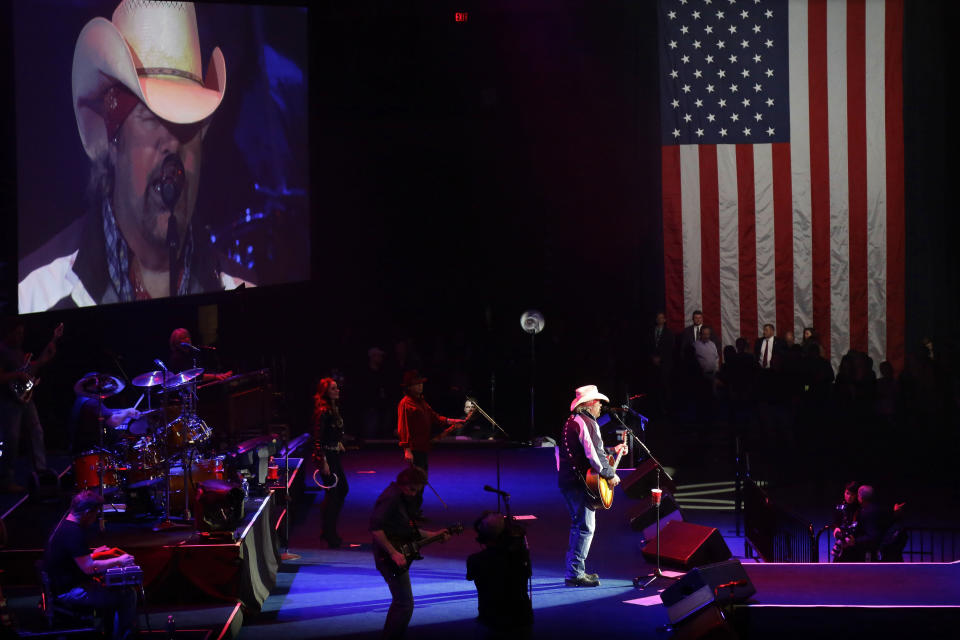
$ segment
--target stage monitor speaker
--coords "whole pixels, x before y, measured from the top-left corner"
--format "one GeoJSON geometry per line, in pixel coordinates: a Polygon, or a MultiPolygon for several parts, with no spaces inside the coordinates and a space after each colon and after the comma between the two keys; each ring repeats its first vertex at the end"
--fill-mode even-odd
{"type": "MultiPolygon", "coordinates": [[[[650,495],[650,490],[657,487],[657,464],[650,458],[640,463],[633,472],[620,483],[621,490],[627,496],[634,499],[648,499],[650,495]]],[[[660,486],[665,493],[676,494],[676,488],[674,484],[661,470],[660,477],[660,486]]]]}
{"type": "Polygon", "coordinates": [[[709,603],[724,605],[732,603],[745,601],[755,594],[756,590],[739,560],[734,558],[725,561],[693,568],[661,593],[661,600],[666,608],[671,624],[679,622],[709,603]]]}
{"type": "MultiPolygon", "coordinates": [[[[630,525],[633,531],[644,531],[653,526],[653,536],[645,535],[645,539],[656,535],[656,526],[657,510],[651,499],[647,498],[632,506],[628,514],[630,525]]],[[[678,512],[678,507],[674,498],[669,493],[663,492],[660,509],[661,529],[668,520],[683,519],[672,515],[678,512]]]]}
{"type": "MultiPolygon", "coordinates": [[[[660,557],[663,565],[689,570],[694,567],[726,560],[732,556],[718,529],[681,521],[672,521],[660,530],[660,557]]],[[[648,562],[655,563],[657,558],[657,537],[647,543],[642,550],[643,556],[648,562]]]]}
{"type": "MultiPolygon", "coordinates": [[[[660,527],[661,531],[669,522],[676,521],[683,521],[683,517],[681,511],[678,509],[664,516],[661,512],[660,527]]],[[[649,540],[655,539],[658,534],[657,524],[654,518],[654,522],[643,529],[642,535],[644,543],[649,540]]]]}
{"type": "Polygon", "coordinates": [[[673,632],[670,636],[671,640],[738,640],[739,636],[731,625],[726,619],[720,608],[714,604],[709,604],[697,610],[681,623],[674,626],[673,632]]]}

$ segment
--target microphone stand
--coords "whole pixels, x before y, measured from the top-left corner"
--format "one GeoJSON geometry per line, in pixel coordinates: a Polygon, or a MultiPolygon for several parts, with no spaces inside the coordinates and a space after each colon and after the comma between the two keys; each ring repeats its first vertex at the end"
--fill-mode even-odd
{"type": "MultiPolygon", "coordinates": [[[[489,415],[481,408],[474,398],[467,397],[472,402],[474,409],[494,427],[498,430],[509,440],[509,434],[489,415]]],[[[497,442],[495,460],[496,458],[496,485],[498,492],[501,492],[501,462],[500,458],[501,444],[497,442]]],[[[498,502],[497,509],[500,510],[501,493],[498,494],[498,502]]]]}
{"type": "MultiPolygon", "coordinates": [[[[167,438],[168,434],[165,427],[163,440],[164,444],[163,449],[166,466],[165,498],[163,520],[152,529],[156,532],[180,528],[189,528],[190,524],[173,522],[170,512],[171,506],[171,480],[170,475],[171,465],[169,447],[167,438]]],[[[162,399],[162,411],[165,421],[168,415],[169,397],[170,389],[166,389],[170,371],[162,365],[163,373],[163,381],[161,385],[162,399]]],[[[183,483],[185,504],[189,502],[187,479],[185,474],[183,483]]],[[[163,365],[162,361],[156,363],[163,365]]]]}
{"type": "MultiPolygon", "coordinates": [[[[643,441],[627,426],[617,413],[612,413],[623,428],[642,448],[650,459],[654,462],[657,473],[657,491],[659,495],[655,503],[656,511],[657,537],[657,563],[653,573],[647,575],[648,581],[641,583],[641,576],[635,577],[633,581],[635,588],[645,589],[658,579],[678,580],[678,578],[664,574],[661,569],[660,512],[660,506],[662,501],[661,472],[671,481],[673,480],[669,473],[665,470],[643,441]]],[[[629,412],[644,420],[643,416],[628,408],[629,412]]]]}
{"type": "Polygon", "coordinates": [[[171,211],[168,224],[167,237],[169,265],[169,296],[174,298],[178,293],[178,276],[176,268],[179,246],[179,237],[176,219],[174,213],[171,211]]]}

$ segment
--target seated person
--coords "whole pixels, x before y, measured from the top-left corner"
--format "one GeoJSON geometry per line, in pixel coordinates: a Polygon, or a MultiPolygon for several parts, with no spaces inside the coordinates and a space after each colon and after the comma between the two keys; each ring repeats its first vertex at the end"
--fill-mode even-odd
{"type": "Polygon", "coordinates": [[[95,609],[103,618],[106,635],[116,640],[132,637],[136,620],[137,593],[130,587],[108,588],[95,580],[96,575],[105,573],[110,568],[134,565],[134,558],[125,553],[116,557],[95,560],[93,554],[109,551],[105,546],[91,551],[88,542],[88,530],[97,520],[98,510],[104,499],[94,491],[86,490],[73,497],[68,514],[55,528],[48,540],[44,555],[43,565],[48,577],[52,593],[57,602],[70,607],[95,609]]]}
{"type": "Polygon", "coordinates": [[[467,557],[467,579],[475,582],[478,596],[478,621],[490,631],[490,637],[500,637],[496,633],[503,633],[503,637],[517,638],[528,637],[533,620],[533,611],[527,588],[529,579],[532,575],[528,549],[525,544],[523,529],[505,518],[502,514],[488,512],[475,522],[474,526],[478,534],[477,541],[484,545],[484,550],[467,557]]]}

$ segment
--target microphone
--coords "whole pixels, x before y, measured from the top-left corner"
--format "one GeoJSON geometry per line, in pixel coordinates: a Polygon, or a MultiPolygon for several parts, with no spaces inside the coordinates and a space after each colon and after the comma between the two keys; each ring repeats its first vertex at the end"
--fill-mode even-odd
{"type": "Polygon", "coordinates": [[[510,496],[509,492],[502,491],[488,485],[484,485],[483,489],[488,492],[494,493],[500,496],[505,498],[509,498],[510,496]]]}
{"type": "Polygon", "coordinates": [[[191,351],[195,353],[199,353],[201,349],[197,347],[190,343],[182,342],[178,344],[180,347],[191,351]]]}
{"type": "Polygon", "coordinates": [[[625,413],[629,410],[625,407],[617,407],[610,405],[603,405],[603,411],[609,413],[625,413]]]}
{"type": "Polygon", "coordinates": [[[157,365],[164,371],[169,371],[166,365],[159,359],[154,359],[153,362],[157,365]]]}
{"type": "Polygon", "coordinates": [[[161,168],[161,176],[159,184],[157,186],[164,204],[172,214],[174,208],[182,192],[185,181],[185,171],[181,161],[178,155],[174,153],[170,153],[164,159],[161,168]]]}

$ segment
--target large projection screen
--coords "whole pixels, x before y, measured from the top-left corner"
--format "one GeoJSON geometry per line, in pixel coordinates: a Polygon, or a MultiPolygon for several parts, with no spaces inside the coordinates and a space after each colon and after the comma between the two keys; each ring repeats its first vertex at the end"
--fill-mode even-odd
{"type": "Polygon", "coordinates": [[[18,203],[18,308],[24,313],[188,295],[306,280],[310,274],[307,11],[306,7],[123,0],[17,0],[13,7],[18,203]]]}

